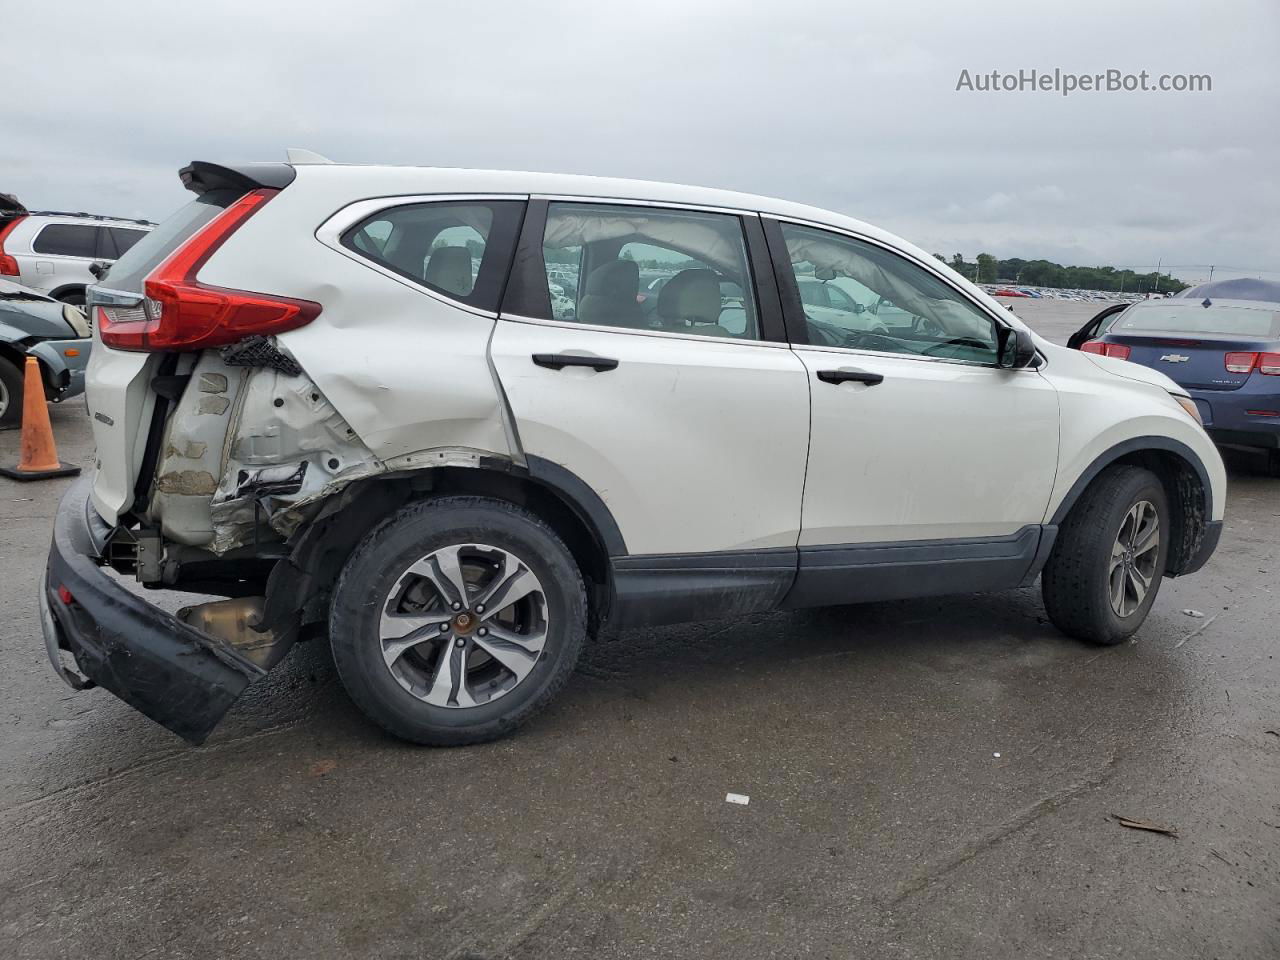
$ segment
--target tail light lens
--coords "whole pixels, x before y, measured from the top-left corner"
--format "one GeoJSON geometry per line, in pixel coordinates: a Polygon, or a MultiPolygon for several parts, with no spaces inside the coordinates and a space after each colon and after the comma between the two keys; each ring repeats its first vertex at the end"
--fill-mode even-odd
{"type": "Polygon", "coordinates": [[[268,336],[292,330],[311,322],[322,310],[315,302],[202,284],[196,278],[197,273],[227,238],[278,191],[262,189],[244,195],[183,244],[143,282],[147,299],[141,309],[99,308],[97,320],[103,344],[117,349],[145,351],[178,351],[199,350],[229,344],[252,335],[268,336]]]}
{"type": "Polygon", "coordinates": [[[0,226],[0,275],[19,276],[20,272],[16,259],[11,255],[4,252],[4,240],[24,217],[20,215],[3,226],[0,226]]]}
{"type": "Polygon", "coordinates": [[[1247,374],[1251,372],[1259,356],[1256,352],[1227,352],[1224,358],[1225,369],[1229,372],[1239,374],[1247,374]]]}
{"type": "Polygon", "coordinates": [[[1258,371],[1265,375],[1280,376],[1280,353],[1261,353],[1258,355],[1257,366],[1258,371]]]}
{"type": "Polygon", "coordinates": [[[1128,359],[1132,350],[1128,345],[1110,343],[1095,340],[1084,343],[1080,348],[1082,352],[1124,360],[1128,359]]]}

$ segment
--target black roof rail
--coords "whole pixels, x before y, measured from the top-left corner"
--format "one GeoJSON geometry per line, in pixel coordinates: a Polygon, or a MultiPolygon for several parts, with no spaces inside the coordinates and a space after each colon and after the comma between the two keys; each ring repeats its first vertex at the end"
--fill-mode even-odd
{"type": "Polygon", "coordinates": [[[132,223],[147,226],[157,226],[154,222],[142,219],[120,217],[82,212],[55,211],[49,210],[29,210],[26,215],[37,216],[51,216],[72,217],[96,220],[109,220],[124,223],[132,223]]]}
{"type": "Polygon", "coordinates": [[[267,162],[230,165],[220,165],[204,161],[194,161],[179,171],[180,179],[185,187],[198,195],[214,190],[227,189],[238,189],[244,192],[260,188],[284,189],[296,178],[296,172],[290,164],[278,162],[267,162]]]}

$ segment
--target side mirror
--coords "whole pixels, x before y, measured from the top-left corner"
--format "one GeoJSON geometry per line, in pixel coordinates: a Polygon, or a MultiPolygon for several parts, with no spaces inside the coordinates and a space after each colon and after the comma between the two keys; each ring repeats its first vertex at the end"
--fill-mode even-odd
{"type": "Polygon", "coordinates": [[[999,334],[998,366],[1008,369],[1019,369],[1029,366],[1034,360],[1036,353],[1035,343],[1030,333],[1022,328],[1001,327],[999,334]]]}

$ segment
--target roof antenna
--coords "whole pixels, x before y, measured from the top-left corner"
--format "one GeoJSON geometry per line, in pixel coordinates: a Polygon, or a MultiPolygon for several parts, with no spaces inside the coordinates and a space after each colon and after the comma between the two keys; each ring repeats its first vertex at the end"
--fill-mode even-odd
{"type": "Polygon", "coordinates": [[[302,148],[291,148],[286,148],[286,158],[288,163],[295,164],[329,164],[333,162],[325,157],[315,152],[302,148]]]}
{"type": "Polygon", "coordinates": [[[1206,297],[1201,304],[1202,307],[1207,308],[1211,307],[1212,303],[1210,299],[1206,295],[1206,297]]]}

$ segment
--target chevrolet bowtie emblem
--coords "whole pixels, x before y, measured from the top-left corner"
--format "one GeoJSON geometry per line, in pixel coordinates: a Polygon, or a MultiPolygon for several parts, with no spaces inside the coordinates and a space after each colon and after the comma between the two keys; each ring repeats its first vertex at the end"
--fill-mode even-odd
{"type": "Polygon", "coordinates": [[[1159,359],[1164,362],[1177,363],[1188,362],[1190,358],[1188,356],[1176,354],[1168,354],[1160,357],[1159,359]]]}

